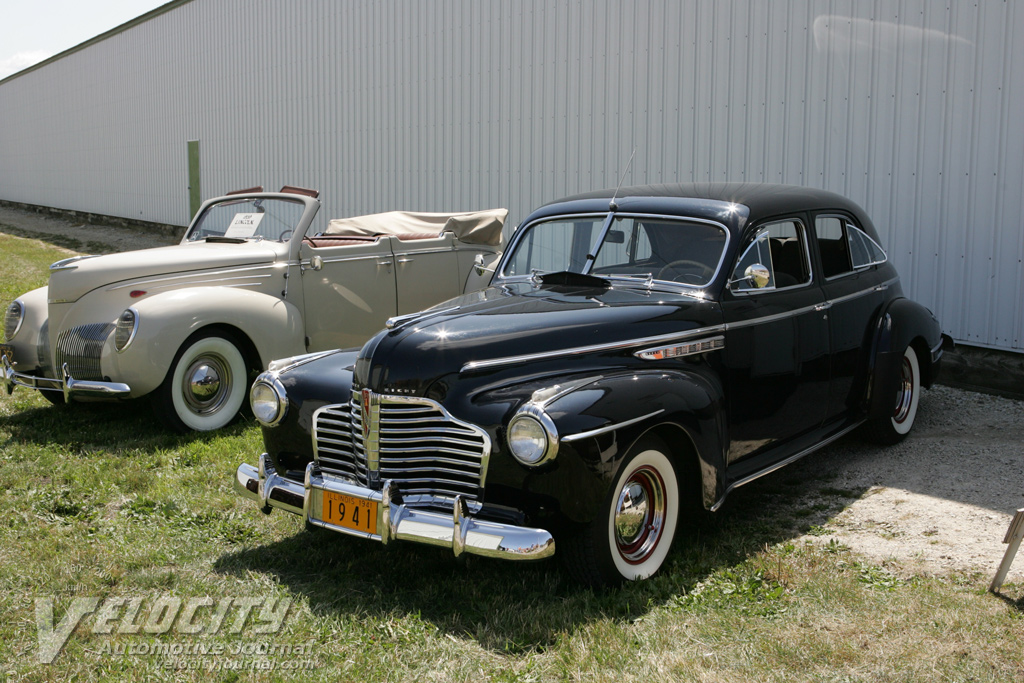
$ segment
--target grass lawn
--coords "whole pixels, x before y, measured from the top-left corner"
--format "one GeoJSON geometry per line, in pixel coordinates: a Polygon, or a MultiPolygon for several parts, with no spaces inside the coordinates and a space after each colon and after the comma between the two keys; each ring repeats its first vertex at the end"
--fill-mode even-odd
{"type": "MultiPolygon", "coordinates": [[[[802,534],[812,530],[798,494],[819,489],[835,515],[856,495],[784,470],[733,493],[725,507],[679,539],[664,570],[652,580],[598,593],[571,583],[555,561],[521,564],[471,558],[461,563],[445,551],[399,544],[387,547],[325,532],[306,532],[299,518],[278,512],[266,517],[231,491],[233,473],[240,461],[254,462],[261,449],[260,431],[251,423],[238,423],[214,435],[172,436],[155,424],[147,402],[53,407],[32,391],[0,397],[0,614],[0,677],[3,681],[302,680],[327,681],[662,681],[1012,681],[1024,679],[1024,586],[1006,585],[1004,599],[985,592],[990,575],[918,576],[897,565],[868,564],[834,541],[809,542],[802,534]],[[78,624],[49,664],[38,661],[46,646],[45,628],[73,625],[78,624]]],[[[0,233],[0,306],[46,279],[46,266],[68,252],[0,233]]]]}

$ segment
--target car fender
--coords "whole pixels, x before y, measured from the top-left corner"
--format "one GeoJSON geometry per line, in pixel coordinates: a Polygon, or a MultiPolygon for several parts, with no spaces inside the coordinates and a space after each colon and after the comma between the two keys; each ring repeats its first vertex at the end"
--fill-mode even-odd
{"type": "Polygon", "coordinates": [[[886,417],[891,414],[900,376],[899,369],[905,347],[918,339],[925,341],[923,346],[915,345],[922,376],[921,385],[929,388],[936,377],[931,350],[939,347],[942,342],[940,324],[927,308],[909,299],[900,297],[892,300],[881,313],[875,327],[869,361],[867,394],[866,401],[868,418],[886,417]]]}
{"type": "MultiPolygon", "coordinates": [[[[572,510],[563,510],[573,521],[586,522],[599,512],[604,497],[629,449],[644,435],[654,432],[663,438],[671,449],[682,474],[699,478],[699,488],[688,489],[706,506],[711,505],[723,489],[726,435],[721,384],[705,366],[695,365],[694,371],[640,370],[580,382],[545,402],[541,407],[552,419],[558,434],[559,459],[577,460],[590,475],[584,477],[577,471],[573,486],[583,492],[572,510]]],[[[551,468],[550,473],[541,466],[530,482],[532,491],[554,495],[568,483],[551,468]]]]}
{"type": "Polygon", "coordinates": [[[258,358],[258,364],[263,368],[271,359],[292,356],[305,352],[302,315],[296,306],[277,297],[253,291],[223,287],[195,287],[165,292],[141,299],[131,306],[137,313],[138,327],[132,342],[120,353],[114,347],[114,334],[110,335],[104,349],[103,365],[112,379],[130,384],[132,398],[148,394],[161,384],[177,352],[188,337],[202,329],[214,326],[231,329],[251,341],[258,358]]]}
{"type": "MultiPolygon", "coordinates": [[[[19,372],[27,372],[35,370],[40,366],[40,356],[39,347],[46,342],[42,336],[42,329],[48,318],[48,309],[47,302],[48,288],[44,286],[30,291],[15,298],[24,305],[24,315],[18,333],[6,343],[14,348],[13,361],[16,365],[19,372]]],[[[50,351],[46,348],[43,355],[48,356],[50,351]]]]}

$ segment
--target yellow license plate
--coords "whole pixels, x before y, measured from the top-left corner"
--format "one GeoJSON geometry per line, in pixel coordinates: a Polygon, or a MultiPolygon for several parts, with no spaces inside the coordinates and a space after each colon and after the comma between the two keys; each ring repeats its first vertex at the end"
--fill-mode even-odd
{"type": "Polygon", "coordinates": [[[362,499],[330,491],[324,490],[322,498],[322,520],[331,524],[345,528],[376,535],[377,531],[377,505],[376,501],[362,499]]]}

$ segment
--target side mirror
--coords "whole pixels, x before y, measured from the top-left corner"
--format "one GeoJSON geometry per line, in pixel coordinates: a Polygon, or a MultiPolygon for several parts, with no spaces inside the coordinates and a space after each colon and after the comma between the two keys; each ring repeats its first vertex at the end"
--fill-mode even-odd
{"type": "Polygon", "coordinates": [[[489,272],[494,273],[495,269],[486,267],[485,262],[484,256],[478,252],[474,259],[474,263],[475,271],[478,276],[482,276],[485,272],[489,272]]]}
{"type": "Polygon", "coordinates": [[[768,268],[758,262],[747,267],[744,272],[745,282],[755,289],[760,289],[767,286],[771,277],[768,268]]]}

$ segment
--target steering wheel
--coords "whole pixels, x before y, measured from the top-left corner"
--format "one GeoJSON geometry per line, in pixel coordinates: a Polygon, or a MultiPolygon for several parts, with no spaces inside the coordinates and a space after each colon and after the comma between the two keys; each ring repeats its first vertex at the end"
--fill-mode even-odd
{"type": "Polygon", "coordinates": [[[287,242],[291,237],[294,231],[290,229],[285,231],[284,231],[279,235],[278,240],[280,242],[287,242]]]}
{"type": "Polygon", "coordinates": [[[670,262],[661,268],[657,275],[656,279],[661,280],[681,281],[681,279],[692,279],[694,284],[703,284],[707,282],[714,273],[713,269],[703,263],[688,259],[681,259],[670,262]],[[681,272],[687,269],[694,269],[699,272],[681,272]],[[668,278],[664,277],[669,273],[674,271],[673,277],[668,278]]]}

